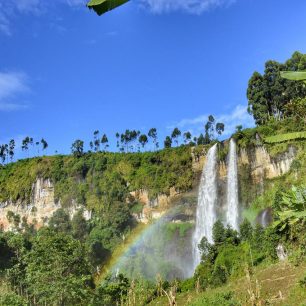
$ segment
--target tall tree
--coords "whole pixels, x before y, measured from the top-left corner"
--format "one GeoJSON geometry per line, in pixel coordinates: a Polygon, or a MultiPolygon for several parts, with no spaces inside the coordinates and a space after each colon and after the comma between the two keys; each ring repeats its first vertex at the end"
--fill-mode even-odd
{"type": "Polygon", "coordinates": [[[178,139],[181,135],[181,131],[177,128],[173,128],[175,129],[173,130],[171,136],[172,140],[173,140],[175,141],[177,146],[178,146],[178,141],[179,143],[178,139]]]}
{"type": "Polygon", "coordinates": [[[283,64],[271,60],[266,62],[264,74],[260,74],[259,72],[255,72],[250,79],[247,91],[248,105],[248,112],[253,115],[255,122],[259,125],[264,124],[272,118],[279,120],[283,118],[285,105],[298,98],[302,98],[306,96],[306,89],[303,82],[294,82],[287,71],[301,71],[306,70],[306,54],[302,54],[298,52],[295,52],[290,59],[283,64]],[[282,71],[286,71],[289,79],[282,78],[281,73],[282,71]]]}
{"type": "Polygon", "coordinates": [[[39,147],[40,143],[41,142],[37,141],[35,143],[37,149],[37,153],[39,157],[39,147]]]}
{"type": "Polygon", "coordinates": [[[216,131],[219,136],[221,136],[224,131],[225,127],[224,123],[222,123],[218,122],[216,125],[216,131]]]}
{"type": "Polygon", "coordinates": [[[101,139],[101,143],[104,147],[104,151],[106,151],[109,146],[108,143],[109,142],[106,134],[103,134],[102,138],[101,139]]]}
{"type": "Polygon", "coordinates": [[[148,133],[148,135],[153,141],[153,143],[155,147],[155,149],[158,149],[159,145],[158,142],[157,129],[155,128],[151,128],[148,133]]]}
{"type": "Polygon", "coordinates": [[[22,147],[21,145],[22,151],[24,151],[28,152],[30,140],[30,137],[26,136],[28,137],[25,137],[22,141],[22,147]]]}
{"type": "Polygon", "coordinates": [[[94,142],[94,148],[95,152],[99,152],[100,150],[100,144],[99,133],[101,133],[97,130],[95,131],[94,132],[94,139],[93,144],[94,142]]]}
{"type": "Polygon", "coordinates": [[[190,143],[190,141],[192,137],[191,133],[188,131],[183,134],[184,139],[184,143],[187,144],[189,141],[190,143]]]}
{"type": "Polygon", "coordinates": [[[164,142],[164,147],[167,148],[171,148],[172,144],[172,140],[170,136],[167,136],[164,142]]]}
{"type": "Polygon", "coordinates": [[[0,157],[2,160],[3,165],[5,163],[8,156],[8,145],[6,144],[4,144],[0,146],[0,157]]]}
{"type": "Polygon", "coordinates": [[[80,140],[76,140],[72,145],[71,148],[72,154],[76,157],[81,157],[84,153],[84,141],[80,140]]]}
{"type": "Polygon", "coordinates": [[[143,149],[148,142],[148,137],[144,134],[143,134],[139,136],[139,140],[138,138],[140,145],[141,143],[141,145],[143,149]]]}
{"type": "Polygon", "coordinates": [[[120,151],[120,134],[117,132],[115,136],[116,136],[117,142],[116,140],[116,145],[119,151],[120,151]]]}
{"type": "Polygon", "coordinates": [[[14,139],[11,139],[9,143],[9,154],[11,162],[12,162],[14,157],[15,141],[14,139]]]}
{"type": "Polygon", "coordinates": [[[48,144],[46,140],[43,138],[41,140],[42,148],[43,152],[44,151],[48,148],[48,144]]]}

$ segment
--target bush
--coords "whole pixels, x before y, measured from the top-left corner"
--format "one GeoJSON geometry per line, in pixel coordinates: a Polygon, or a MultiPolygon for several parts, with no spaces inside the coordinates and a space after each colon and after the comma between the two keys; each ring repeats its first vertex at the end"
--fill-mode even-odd
{"type": "Polygon", "coordinates": [[[0,305],[3,306],[26,306],[28,305],[26,301],[21,297],[14,293],[7,293],[3,295],[5,296],[1,296],[0,299],[0,305]]]}
{"type": "Polygon", "coordinates": [[[223,293],[218,293],[214,295],[210,296],[205,296],[201,297],[194,302],[189,305],[192,306],[237,306],[241,305],[239,301],[234,298],[232,292],[227,292],[223,293]]]}

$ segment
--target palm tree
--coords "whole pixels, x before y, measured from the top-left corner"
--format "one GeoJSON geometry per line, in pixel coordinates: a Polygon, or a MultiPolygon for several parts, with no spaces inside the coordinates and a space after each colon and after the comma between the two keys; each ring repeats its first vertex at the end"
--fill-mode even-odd
{"type": "Polygon", "coordinates": [[[130,0],[92,0],[88,2],[87,7],[94,10],[99,16],[129,1],[130,0]]]}

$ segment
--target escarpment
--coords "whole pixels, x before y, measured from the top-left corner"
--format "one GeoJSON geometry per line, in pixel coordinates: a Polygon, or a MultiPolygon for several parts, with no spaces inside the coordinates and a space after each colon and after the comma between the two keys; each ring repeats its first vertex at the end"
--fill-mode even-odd
{"type": "MultiPolygon", "coordinates": [[[[69,214],[71,218],[75,215],[77,211],[82,210],[86,220],[91,218],[91,208],[86,201],[82,204],[79,203],[77,195],[71,197],[67,206],[65,195],[65,190],[59,193],[56,189],[57,185],[52,179],[50,174],[50,177],[37,177],[30,189],[31,193],[26,200],[16,200],[14,201],[10,199],[0,202],[0,226],[5,230],[11,230],[23,222],[34,225],[38,228],[48,223],[55,211],[64,207],[69,214]]],[[[247,148],[240,148],[238,151],[238,168],[240,196],[240,201],[244,207],[249,205],[256,196],[262,193],[265,189],[265,182],[285,174],[289,171],[292,163],[298,151],[291,145],[286,151],[279,154],[275,157],[271,156],[263,145],[258,146],[247,148]]],[[[184,196],[187,191],[181,191],[176,186],[169,187],[167,193],[161,192],[152,194],[151,190],[144,184],[143,188],[136,189],[127,191],[134,200],[140,204],[138,211],[133,214],[138,222],[148,223],[152,219],[157,219],[161,217],[169,207],[177,202],[182,198],[190,204],[185,207],[183,214],[193,215],[192,210],[196,206],[197,188],[199,178],[206,160],[206,156],[207,150],[197,148],[197,152],[191,148],[190,164],[187,158],[181,162],[186,164],[182,171],[186,172],[187,167],[193,175],[193,186],[190,197],[184,196]]],[[[218,161],[218,181],[220,198],[221,203],[224,199],[228,168],[227,167],[227,158],[218,161]]],[[[179,186],[180,175],[176,169],[176,164],[173,168],[173,176],[179,186]]],[[[119,164],[122,178],[125,176],[125,170],[123,166],[119,164]]],[[[77,177],[78,184],[85,184],[86,178],[81,179],[77,177]]],[[[96,171],[90,175],[94,176],[99,176],[103,169],[101,168],[100,172],[96,171]]],[[[72,180],[72,178],[66,176],[63,180],[72,180]]],[[[18,188],[18,181],[16,178],[16,188],[18,188]]]]}

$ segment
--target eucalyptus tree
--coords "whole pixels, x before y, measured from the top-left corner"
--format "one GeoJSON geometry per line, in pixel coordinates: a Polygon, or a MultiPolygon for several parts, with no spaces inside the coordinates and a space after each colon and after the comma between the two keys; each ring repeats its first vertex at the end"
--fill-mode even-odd
{"type": "Polygon", "coordinates": [[[166,139],[164,141],[164,147],[167,148],[171,148],[172,144],[172,138],[170,136],[166,136],[166,139]]]}
{"type": "Polygon", "coordinates": [[[11,162],[13,161],[14,155],[15,151],[14,153],[15,147],[15,140],[13,139],[11,139],[9,143],[9,147],[8,150],[10,151],[8,151],[10,158],[11,162]]]}
{"type": "Polygon", "coordinates": [[[33,146],[32,147],[32,152],[34,149],[34,141],[32,137],[30,137],[29,140],[29,145],[33,146]]]}
{"type": "Polygon", "coordinates": [[[37,149],[38,157],[40,152],[39,150],[39,147],[40,143],[41,142],[37,141],[35,143],[37,149]]]}
{"type": "Polygon", "coordinates": [[[94,147],[93,141],[90,141],[89,145],[91,150],[92,152],[94,147]]]}
{"type": "Polygon", "coordinates": [[[119,151],[120,151],[120,135],[117,131],[116,135],[115,135],[117,140],[116,141],[116,145],[119,151]]]}
{"type": "Polygon", "coordinates": [[[74,141],[71,147],[71,151],[74,156],[77,157],[81,157],[84,153],[84,141],[77,139],[79,140],[74,141]]]}
{"type": "Polygon", "coordinates": [[[94,139],[93,144],[94,142],[94,148],[95,152],[99,152],[100,150],[100,144],[99,133],[101,133],[97,130],[95,131],[94,132],[94,139]]]}
{"type": "Polygon", "coordinates": [[[109,146],[108,143],[109,142],[108,139],[107,135],[105,134],[104,133],[101,139],[101,143],[104,147],[104,151],[106,151],[109,146]]]}
{"type": "Polygon", "coordinates": [[[3,165],[6,161],[8,156],[8,145],[6,144],[2,144],[0,147],[0,157],[2,161],[3,165]]]}
{"type": "Polygon", "coordinates": [[[40,142],[41,142],[42,146],[42,150],[44,151],[48,148],[48,144],[46,140],[43,138],[42,138],[40,142]]]}
{"type": "Polygon", "coordinates": [[[140,135],[138,140],[142,147],[143,149],[148,142],[148,138],[147,135],[143,134],[141,135],[140,135]]]}
{"type": "Polygon", "coordinates": [[[173,130],[171,136],[172,140],[173,140],[175,141],[177,146],[178,146],[178,139],[181,135],[181,131],[177,128],[173,128],[175,129],[173,130]]]}
{"type": "Polygon", "coordinates": [[[158,141],[157,129],[155,128],[151,128],[148,133],[148,135],[152,140],[156,150],[157,149],[158,149],[159,146],[158,141]]]}
{"type": "Polygon", "coordinates": [[[189,141],[190,143],[190,141],[192,137],[191,133],[188,131],[183,134],[184,139],[184,143],[187,144],[189,141]]]}
{"type": "Polygon", "coordinates": [[[28,152],[30,140],[30,139],[28,136],[26,137],[22,140],[22,145],[21,147],[22,151],[28,152]]]}
{"type": "Polygon", "coordinates": [[[219,136],[221,136],[225,129],[225,127],[224,123],[218,122],[216,125],[216,131],[219,136]]]}

